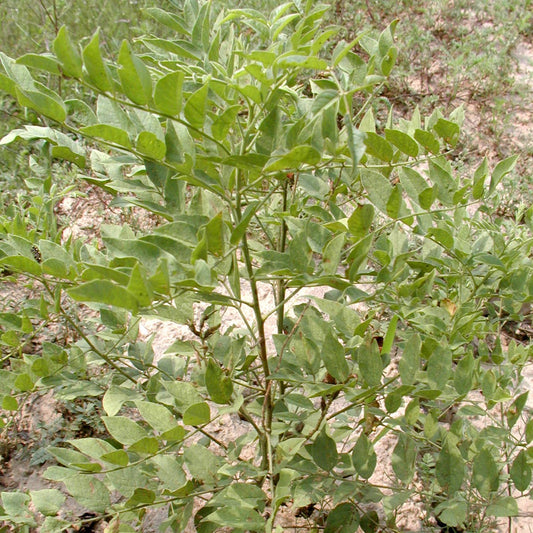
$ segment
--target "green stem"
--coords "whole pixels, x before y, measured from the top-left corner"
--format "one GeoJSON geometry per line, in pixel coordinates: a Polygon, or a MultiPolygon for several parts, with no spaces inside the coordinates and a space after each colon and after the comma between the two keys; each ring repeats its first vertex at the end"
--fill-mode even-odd
{"type": "MultiPolygon", "coordinates": [[[[286,287],[286,281],[282,278],[277,281],[276,302],[277,308],[277,330],[278,334],[283,334],[283,323],[285,312],[284,304],[286,287]]],[[[287,226],[284,218],[282,218],[280,229],[278,248],[278,252],[285,253],[287,237],[287,226]]],[[[282,212],[285,213],[287,208],[287,200],[288,180],[286,180],[283,185],[282,192],[282,212]]]]}
{"type": "MultiPolygon", "coordinates": [[[[265,392],[263,400],[262,419],[262,434],[259,434],[262,459],[262,466],[265,470],[269,468],[270,442],[269,437],[271,432],[272,420],[272,405],[268,378],[270,374],[268,363],[268,353],[267,349],[264,322],[264,317],[262,316],[261,307],[252,259],[246,233],[244,233],[241,239],[241,247],[244,261],[250,284],[253,304],[253,310],[257,326],[259,354],[262,368],[265,387],[265,392]]],[[[239,223],[242,217],[242,199],[241,192],[243,188],[243,178],[242,171],[238,169],[237,176],[237,184],[234,215],[236,223],[239,223]]],[[[273,471],[269,469],[270,478],[273,471]]]]}

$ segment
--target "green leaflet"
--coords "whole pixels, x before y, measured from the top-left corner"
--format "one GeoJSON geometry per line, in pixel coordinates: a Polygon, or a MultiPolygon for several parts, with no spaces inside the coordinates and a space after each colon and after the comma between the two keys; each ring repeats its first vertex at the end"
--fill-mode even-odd
{"type": "MultiPolygon", "coordinates": [[[[258,128],[262,132],[257,141],[257,152],[270,156],[277,146],[278,145],[281,132],[281,114],[279,108],[275,107],[263,120],[258,128]]],[[[232,120],[235,121],[236,115],[235,115],[232,120]]],[[[225,116],[225,111],[221,118],[225,116]]],[[[237,107],[236,112],[240,111],[237,107]]]]}
{"type": "Polygon", "coordinates": [[[425,149],[433,154],[438,154],[440,151],[440,144],[438,140],[433,134],[425,130],[417,129],[415,132],[414,136],[417,142],[425,148],[425,149]]]}
{"type": "Polygon", "coordinates": [[[150,480],[147,474],[143,473],[141,465],[131,465],[126,468],[120,468],[112,469],[105,474],[105,482],[109,484],[111,488],[117,491],[129,499],[134,494],[137,487],[146,487],[150,486],[150,480]]]}
{"type": "Polygon", "coordinates": [[[183,424],[188,425],[194,426],[206,424],[211,420],[210,410],[208,404],[204,402],[201,402],[190,405],[184,412],[183,415],[183,424]]]}
{"type": "Polygon", "coordinates": [[[402,167],[400,173],[400,182],[409,199],[417,203],[419,203],[420,194],[428,188],[428,184],[421,174],[414,170],[408,167],[402,167]]]}
{"type": "Polygon", "coordinates": [[[236,245],[241,241],[242,237],[246,231],[249,224],[257,209],[260,202],[256,201],[250,203],[246,208],[242,215],[240,220],[232,232],[230,239],[230,245],[236,245]]]}
{"type": "Polygon", "coordinates": [[[364,170],[361,176],[362,182],[368,194],[370,201],[381,211],[386,214],[388,214],[387,204],[392,192],[392,186],[387,178],[386,178],[380,173],[370,170],[364,170]]]}
{"type": "Polygon", "coordinates": [[[529,463],[526,450],[521,450],[512,462],[510,473],[511,478],[517,490],[524,492],[530,488],[532,477],[532,469],[529,463]]]}
{"type": "Polygon", "coordinates": [[[172,259],[169,253],[168,256],[161,248],[141,238],[137,239],[109,237],[104,237],[104,241],[109,249],[116,258],[135,258],[148,272],[155,272],[159,265],[161,257],[166,257],[172,259]]]}
{"type": "Polygon", "coordinates": [[[156,134],[148,131],[142,131],[138,136],[136,140],[136,148],[138,152],[156,161],[163,160],[166,154],[166,145],[163,139],[158,137],[156,134]]]}
{"type": "Polygon", "coordinates": [[[404,433],[399,433],[398,441],[393,451],[392,458],[392,465],[394,472],[400,481],[407,483],[412,479],[415,470],[416,448],[415,442],[411,437],[404,433]]]}
{"type": "Polygon", "coordinates": [[[65,75],[78,79],[82,77],[82,60],[78,51],[73,45],[66,27],[62,26],[53,42],[53,47],[55,54],[61,65],[61,68],[65,75]]]}
{"type": "Polygon", "coordinates": [[[345,502],[336,506],[328,515],[325,528],[323,533],[356,533],[359,528],[359,514],[356,506],[351,503],[345,502]]]}
{"type": "Polygon", "coordinates": [[[352,161],[352,173],[354,174],[357,167],[366,150],[365,142],[366,135],[361,128],[357,129],[353,124],[350,115],[346,114],[344,117],[344,124],[347,132],[348,142],[348,147],[352,161]]]}
{"type": "Polygon", "coordinates": [[[153,38],[143,38],[143,42],[150,47],[154,47],[172,53],[185,59],[196,61],[200,61],[202,54],[198,48],[189,42],[184,40],[175,40],[171,41],[163,39],[153,38]]]}
{"type": "Polygon", "coordinates": [[[189,407],[202,401],[202,398],[196,389],[191,383],[183,381],[164,381],[163,385],[167,391],[171,394],[174,399],[178,411],[183,412],[189,407]]]}
{"type": "Polygon", "coordinates": [[[256,510],[246,507],[242,508],[235,504],[234,506],[222,507],[207,516],[208,521],[221,527],[230,527],[240,531],[245,531],[258,532],[264,530],[265,520],[256,510]]]}
{"type": "Polygon", "coordinates": [[[27,505],[30,499],[28,495],[18,491],[16,492],[2,492],[1,495],[2,501],[2,505],[6,513],[12,515],[16,517],[23,517],[28,516],[29,512],[28,511],[27,505]]]}
{"type": "Polygon", "coordinates": [[[145,429],[140,426],[139,424],[128,418],[123,416],[104,416],[102,419],[112,437],[122,444],[127,445],[131,445],[142,439],[148,435],[145,429]]]}
{"type": "Polygon", "coordinates": [[[205,227],[205,234],[207,250],[210,253],[216,256],[221,256],[224,254],[225,246],[224,230],[225,226],[222,213],[219,213],[209,221],[205,227]]]}
{"type": "Polygon", "coordinates": [[[315,438],[314,442],[307,447],[314,461],[319,467],[328,472],[329,472],[338,464],[338,455],[335,442],[326,432],[325,425],[320,432],[315,438]]]}
{"type": "Polygon", "coordinates": [[[79,99],[74,98],[65,100],[65,104],[67,111],[70,120],[77,124],[82,124],[93,125],[98,122],[96,115],[93,110],[88,104],[83,101],[79,99]]]}
{"type": "Polygon", "coordinates": [[[355,240],[360,240],[368,234],[374,218],[374,207],[370,204],[365,204],[361,205],[358,205],[348,220],[348,227],[355,240]]]}
{"type": "Polygon", "coordinates": [[[332,331],[329,328],[323,342],[321,353],[321,357],[329,374],[337,381],[341,383],[345,382],[349,376],[349,368],[346,360],[345,351],[343,347],[335,337],[332,331]]]}
{"type": "Polygon", "coordinates": [[[87,126],[80,128],[80,132],[85,135],[111,143],[131,150],[132,146],[128,133],[118,127],[106,124],[95,124],[97,125],[87,126]]]}
{"type": "Polygon", "coordinates": [[[438,346],[432,354],[427,365],[427,369],[428,381],[431,387],[435,389],[443,390],[452,372],[452,354],[450,348],[438,346]]]}
{"type": "Polygon", "coordinates": [[[498,489],[500,484],[498,467],[491,453],[487,448],[483,448],[476,456],[473,461],[472,478],[472,484],[479,492],[483,497],[488,498],[490,494],[498,489]]]}
{"type": "Polygon", "coordinates": [[[407,155],[411,157],[417,157],[419,151],[417,142],[413,138],[407,134],[399,130],[391,129],[385,129],[385,138],[402,152],[407,155]]]}
{"type": "Polygon", "coordinates": [[[23,392],[28,392],[34,388],[34,383],[30,375],[26,373],[22,373],[17,376],[14,382],[14,386],[18,391],[23,392]]]}
{"type": "Polygon", "coordinates": [[[238,114],[243,107],[239,105],[234,105],[228,107],[219,115],[214,120],[211,129],[215,139],[220,141],[225,139],[232,127],[236,126],[236,122],[238,119],[238,114]]]}
{"type": "Polygon", "coordinates": [[[167,147],[166,158],[176,169],[189,174],[195,162],[196,156],[196,151],[194,143],[190,133],[184,125],[171,121],[167,121],[167,130],[165,136],[165,142],[167,147]]]}
{"type": "Polygon", "coordinates": [[[115,385],[111,385],[104,395],[102,403],[106,415],[113,416],[117,414],[125,403],[139,398],[139,393],[123,387],[119,387],[115,385]]]}
{"type": "Polygon", "coordinates": [[[465,462],[455,444],[453,444],[452,439],[447,438],[439,454],[435,469],[437,479],[439,483],[448,494],[452,495],[460,490],[465,474],[465,462]]]}
{"type": "Polygon", "coordinates": [[[41,254],[43,272],[54,276],[60,278],[74,279],[76,275],[76,266],[70,254],[62,247],[52,241],[44,240],[39,241],[39,247],[41,254]]]}
{"type": "Polygon", "coordinates": [[[120,449],[116,450],[101,455],[100,459],[110,464],[119,466],[124,467],[129,464],[129,456],[124,450],[120,449]]]}
{"type": "Polygon", "coordinates": [[[324,247],[322,255],[324,275],[336,275],[339,264],[340,264],[345,242],[345,234],[341,233],[341,234],[334,236],[324,247]]]}
{"type": "Polygon", "coordinates": [[[192,476],[203,481],[211,481],[216,475],[221,459],[208,449],[200,445],[194,444],[185,449],[184,456],[185,462],[192,476]]]}
{"type": "Polygon", "coordinates": [[[137,400],[135,404],[144,420],[154,429],[162,433],[176,428],[178,424],[177,420],[168,408],[168,407],[152,402],[147,401],[137,400]]]}
{"type": "Polygon", "coordinates": [[[7,267],[12,270],[15,271],[35,276],[40,276],[42,273],[42,268],[40,264],[36,261],[27,257],[22,256],[18,255],[3,257],[0,261],[0,265],[7,267]]]}
{"type": "Polygon", "coordinates": [[[365,112],[365,113],[359,124],[359,130],[366,133],[368,132],[375,133],[376,131],[376,122],[373,111],[371,107],[365,112]]]}
{"type": "Polygon", "coordinates": [[[47,516],[54,516],[61,509],[66,498],[58,489],[43,489],[39,490],[30,491],[32,502],[36,510],[47,516]]]}
{"type": "Polygon", "coordinates": [[[311,69],[322,70],[327,68],[327,62],[317,57],[310,57],[305,55],[293,54],[289,53],[278,57],[275,63],[277,66],[283,69],[289,69],[292,67],[298,67],[304,69],[311,69]]]}
{"type": "MultiPolygon", "coordinates": [[[[5,396],[2,401],[2,409],[3,409],[7,411],[15,411],[18,409],[19,405],[17,399],[12,396],[5,396]]],[[[17,344],[18,346],[18,341],[17,344]]]]}
{"type": "Polygon", "coordinates": [[[154,502],[155,498],[155,493],[153,490],[149,490],[144,488],[136,488],[133,494],[127,502],[126,505],[134,507],[135,506],[145,504],[150,504],[154,502]]]}
{"type": "Polygon", "coordinates": [[[495,167],[491,175],[489,191],[493,192],[498,184],[503,178],[507,174],[512,171],[517,161],[518,157],[516,154],[503,160],[499,162],[495,167]]]}
{"type": "Polygon", "coordinates": [[[156,454],[159,450],[159,444],[157,439],[153,437],[143,437],[128,447],[130,452],[135,452],[140,454],[151,455],[156,454]]]}
{"type": "Polygon", "coordinates": [[[320,160],[321,156],[317,149],[309,145],[295,146],[290,152],[282,156],[274,158],[272,161],[265,166],[264,171],[266,172],[282,170],[293,170],[298,168],[304,164],[312,166],[317,164],[320,160]]]}
{"type": "Polygon", "coordinates": [[[155,87],[154,96],[154,102],[157,109],[163,113],[170,116],[178,116],[181,110],[183,97],[182,94],[182,88],[185,75],[182,71],[176,71],[168,74],[158,80],[155,87]]]}
{"type": "Polygon", "coordinates": [[[184,116],[194,129],[202,130],[205,121],[207,109],[207,100],[209,88],[209,84],[207,83],[191,95],[185,104],[184,109],[184,116]]]}
{"type": "Polygon", "coordinates": [[[136,313],[138,309],[138,301],[136,297],[126,289],[107,280],[93,280],[68,290],[68,294],[74,299],[79,301],[99,303],[124,308],[136,313]]]}
{"type": "Polygon", "coordinates": [[[508,427],[513,428],[516,423],[521,416],[528,399],[529,391],[527,391],[517,396],[515,400],[514,400],[506,414],[508,427]]]}
{"type": "Polygon", "coordinates": [[[387,329],[385,337],[383,341],[383,345],[381,351],[382,355],[389,354],[393,346],[395,339],[396,329],[399,318],[399,315],[394,315],[391,320],[387,329]]]}
{"type": "Polygon", "coordinates": [[[14,129],[0,140],[0,145],[8,144],[20,138],[27,140],[43,139],[47,141],[51,144],[51,156],[73,162],[80,168],[84,168],[86,163],[85,152],[84,148],[77,142],[65,134],[49,127],[31,126],[26,126],[22,129],[14,129]]]}
{"type": "Polygon", "coordinates": [[[463,525],[467,517],[467,504],[465,501],[457,500],[448,500],[438,505],[435,509],[435,513],[441,521],[451,527],[459,527],[463,525]]]}
{"type": "Polygon", "coordinates": [[[437,198],[441,200],[444,205],[449,206],[455,205],[456,203],[454,196],[457,190],[457,185],[456,181],[453,177],[451,171],[444,167],[433,161],[430,161],[429,166],[429,171],[430,178],[436,187],[437,198]]]}
{"type": "Polygon", "coordinates": [[[127,97],[133,102],[140,105],[144,105],[150,101],[152,96],[152,83],[149,71],[145,65],[131,50],[130,46],[127,41],[123,41],[120,50],[118,58],[118,62],[121,66],[118,72],[122,87],[127,97]]]}
{"type": "Polygon", "coordinates": [[[104,483],[93,476],[85,475],[78,475],[72,478],[68,478],[63,481],[67,490],[80,505],[92,511],[99,512],[106,512],[111,505],[109,492],[104,483]]]}
{"type": "Polygon", "coordinates": [[[516,498],[510,496],[506,496],[500,498],[494,503],[487,507],[487,513],[489,516],[502,517],[509,517],[518,516],[519,514],[518,504],[516,498]]]}
{"type": "Polygon", "coordinates": [[[327,182],[319,177],[309,173],[303,173],[299,175],[298,185],[304,190],[312,197],[322,200],[326,198],[330,191],[327,182]]]}
{"type": "Polygon", "coordinates": [[[459,138],[460,132],[460,128],[456,123],[446,120],[442,118],[439,118],[433,128],[436,133],[448,144],[452,146],[456,145],[459,138]]]}
{"type": "Polygon", "coordinates": [[[369,479],[372,475],[375,469],[377,462],[377,457],[372,443],[364,433],[361,433],[352,452],[352,462],[358,474],[365,479],[369,479]]]}
{"type": "Polygon", "coordinates": [[[383,370],[383,364],[379,348],[375,339],[369,339],[360,346],[357,352],[357,359],[361,375],[369,387],[373,387],[380,384],[383,370]]]}
{"type": "Polygon", "coordinates": [[[98,459],[104,455],[104,454],[113,452],[115,449],[111,444],[104,440],[96,438],[88,437],[87,438],[75,439],[69,440],[69,443],[79,449],[79,451],[88,456],[95,459],[98,459]]]}
{"type": "Polygon", "coordinates": [[[88,462],[87,458],[84,454],[72,449],[68,448],[62,448],[51,446],[48,450],[53,457],[61,464],[68,466],[75,464],[80,465],[88,462]]]}
{"type": "Polygon", "coordinates": [[[452,233],[446,228],[432,227],[427,232],[428,237],[433,237],[435,241],[444,247],[445,249],[452,250],[454,246],[454,238],[452,233]]]}
{"type": "Polygon", "coordinates": [[[364,141],[366,148],[366,152],[370,155],[375,157],[385,162],[391,162],[393,155],[393,149],[389,141],[373,132],[367,132],[364,141]]]}
{"type": "Polygon", "coordinates": [[[485,157],[480,165],[476,169],[474,173],[473,179],[472,194],[473,198],[477,200],[483,197],[485,192],[485,182],[488,175],[488,161],[486,157],[485,157]]]}
{"type": "Polygon", "coordinates": [[[175,491],[183,487],[187,482],[187,477],[181,465],[178,461],[175,456],[167,455],[158,455],[152,458],[152,462],[156,465],[158,471],[158,475],[162,482],[165,489],[171,491],[175,491]]]}
{"type": "Polygon", "coordinates": [[[339,94],[337,90],[328,89],[321,92],[315,98],[311,107],[311,114],[317,114],[335,102],[339,96],[339,94]]]}
{"type": "Polygon", "coordinates": [[[52,56],[43,54],[35,54],[29,53],[17,59],[17,64],[21,64],[41,70],[54,74],[60,74],[60,70],[58,61],[52,56]]]}
{"type": "Polygon", "coordinates": [[[468,393],[472,388],[474,381],[474,375],[475,361],[472,353],[469,353],[460,360],[457,365],[454,372],[454,385],[458,393],[462,395],[468,393]]]}
{"type": "Polygon", "coordinates": [[[7,93],[16,98],[16,90],[17,86],[15,82],[13,80],[1,73],[0,74],[0,90],[1,90],[7,93]]]}
{"type": "Polygon", "coordinates": [[[230,403],[233,392],[233,384],[230,377],[227,376],[213,358],[209,358],[207,362],[205,377],[206,385],[209,394],[211,398],[215,403],[222,404],[230,403]]]}
{"type": "Polygon", "coordinates": [[[0,60],[8,78],[18,87],[23,90],[33,91],[36,87],[36,83],[33,79],[29,71],[25,66],[17,64],[15,61],[0,51],[0,60]]]}
{"type": "Polygon", "coordinates": [[[191,42],[200,49],[203,49],[204,52],[208,52],[210,47],[210,31],[211,33],[210,14],[211,5],[210,1],[205,3],[201,4],[197,17],[191,32],[191,42]]]}
{"type": "Polygon", "coordinates": [[[99,42],[99,30],[97,30],[88,45],[83,50],[83,62],[88,75],[88,81],[103,92],[112,92],[113,86],[108,70],[102,59],[99,42]]]}
{"type": "Polygon", "coordinates": [[[160,23],[166,26],[172,30],[178,33],[189,35],[190,33],[187,29],[187,23],[181,19],[177,16],[173,14],[167,12],[159,8],[155,7],[147,7],[144,11],[155,20],[160,23]]]}
{"type": "Polygon", "coordinates": [[[360,269],[364,267],[368,258],[371,245],[373,241],[373,235],[369,234],[357,243],[354,247],[347,260],[351,262],[349,272],[349,280],[354,281],[360,273],[360,269]]]}
{"type": "Polygon", "coordinates": [[[42,92],[26,90],[23,90],[16,87],[16,95],[19,103],[23,106],[28,107],[45,116],[60,123],[65,121],[66,117],[66,109],[64,104],[57,95],[51,96],[52,92],[48,90],[46,94],[42,92]]]}

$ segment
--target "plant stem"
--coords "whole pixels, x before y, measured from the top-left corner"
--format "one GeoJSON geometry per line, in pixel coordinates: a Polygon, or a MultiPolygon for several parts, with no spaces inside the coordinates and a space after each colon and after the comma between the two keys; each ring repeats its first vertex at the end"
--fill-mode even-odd
{"type": "MultiPolygon", "coordinates": [[[[262,468],[267,469],[269,465],[268,460],[270,452],[270,437],[272,421],[272,404],[268,379],[270,372],[268,364],[268,353],[266,343],[264,320],[262,314],[256,279],[247,237],[245,232],[241,239],[241,246],[244,260],[250,284],[253,304],[253,309],[257,327],[258,337],[259,355],[263,372],[265,391],[263,402],[262,431],[259,435],[262,459],[262,468]]],[[[243,186],[243,175],[241,169],[237,173],[237,186],[234,215],[237,223],[242,219],[241,193],[243,186]]],[[[270,478],[273,470],[269,469],[270,478]]]]}
{"type": "MultiPolygon", "coordinates": [[[[284,306],[286,284],[286,279],[280,278],[277,282],[276,300],[277,310],[277,330],[278,334],[283,334],[284,306]]],[[[278,252],[285,252],[287,236],[287,227],[284,217],[281,222],[278,246],[278,252]]],[[[287,206],[287,199],[288,179],[283,183],[282,194],[282,212],[285,213],[287,206]]]]}

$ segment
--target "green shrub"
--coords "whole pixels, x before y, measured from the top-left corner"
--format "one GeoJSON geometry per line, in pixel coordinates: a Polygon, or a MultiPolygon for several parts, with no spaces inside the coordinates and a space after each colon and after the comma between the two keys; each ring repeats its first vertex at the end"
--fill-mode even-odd
{"type": "MultiPolygon", "coordinates": [[[[15,411],[26,393],[52,387],[60,399],[101,397],[108,437],[73,439],[49,450],[59,464],[47,468],[44,478],[60,483],[81,506],[112,522],[109,531],[134,531],[150,506],[169,509],[163,528],[181,532],[193,516],[198,531],[284,531],[279,515],[285,505],[315,509],[326,532],[397,530],[396,517],[401,506],[417,492],[441,523],[477,532],[495,517],[517,515],[514,491],[526,496],[530,492],[532,423],[520,423],[528,395],[521,392],[522,370],[531,356],[529,342],[511,339],[532,298],[531,211],[523,212],[527,225],[486,220],[481,209],[497,199],[499,182],[514,168],[515,156],[490,169],[485,159],[472,176],[457,176],[446,157],[459,140],[462,108],[445,117],[438,110],[424,119],[415,108],[410,120],[396,120],[391,111],[384,127],[376,125],[371,104],[395,63],[394,22],[375,39],[367,35],[328,47],[338,29],[319,26],[326,7],[286,3],[267,16],[247,8],[211,15],[210,5],[189,0],[179,15],[148,8],[148,14],[174,33],[174,38],[145,37],[134,47],[124,40],[113,61],[102,56],[98,31],[81,51],[62,27],[53,44],[53,54],[14,60],[1,54],[0,88],[43,117],[42,124],[15,129],[0,142],[37,141],[48,148],[50,157],[65,160],[87,173],[86,180],[116,194],[115,205],[142,207],[165,221],[150,230],[134,232],[128,225],[101,227],[102,245],[49,238],[33,239],[5,225],[0,244],[0,265],[42,286],[40,306],[33,309],[32,320],[66,319],[79,338],[63,347],[46,342],[38,355],[21,354],[20,343],[34,328],[26,310],[2,314],[2,344],[9,352],[0,382],[4,408],[15,411]],[[191,334],[156,357],[151,342],[139,336],[139,321],[154,318],[189,327],[191,334]],[[34,70],[64,77],[95,96],[92,104],[56,92],[35,80],[34,70]],[[377,450],[385,437],[392,440],[390,480],[376,480],[377,450]],[[244,420],[249,429],[230,441],[216,437],[216,424],[227,417],[244,420]],[[84,320],[76,301],[96,311],[96,324],[84,320]],[[241,319],[225,324],[228,310],[241,319]]],[[[65,531],[75,519],[59,514],[66,495],[54,488],[46,492],[2,492],[3,519],[29,528],[42,521],[42,531],[65,531]]]]}

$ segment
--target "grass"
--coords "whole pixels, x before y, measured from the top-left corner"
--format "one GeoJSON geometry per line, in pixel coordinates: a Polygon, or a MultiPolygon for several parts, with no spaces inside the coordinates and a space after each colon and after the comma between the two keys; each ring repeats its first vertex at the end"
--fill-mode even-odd
{"type": "Polygon", "coordinates": [[[82,41],[93,34],[96,28],[100,27],[105,38],[102,43],[111,50],[115,50],[122,39],[134,37],[143,33],[151,28],[149,20],[142,15],[142,10],[147,7],[156,5],[161,8],[171,10],[178,3],[174,0],[164,0],[158,3],[151,0],[123,0],[118,2],[109,0],[87,0],[83,2],[72,0],[39,0],[35,1],[23,0],[3,0],[0,4],[0,17],[4,22],[0,31],[0,50],[13,57],[17,57],[25,53],[49,50],[57,32],[63,24],[67,25],[71,34],[82,41]]]}

